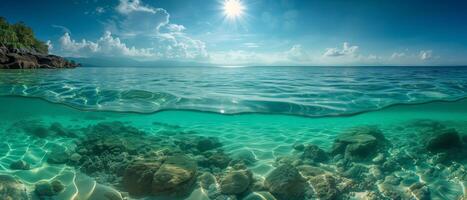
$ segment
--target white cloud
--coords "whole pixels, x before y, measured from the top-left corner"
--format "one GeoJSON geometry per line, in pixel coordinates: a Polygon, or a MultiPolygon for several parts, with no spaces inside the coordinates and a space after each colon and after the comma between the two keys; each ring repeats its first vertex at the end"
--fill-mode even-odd
{"type": "Polygon", "coordinates": [[[373,53],[363,54],[359,52],[360,47],[356,45],[351,45],[347,42],[343,42],[342,48],[327,48],[323,54],[318,58],[315,59],[316,62],[313,64],[320,65],[341,65],[345,66],[354,65],[380,65],[386,63],[389,57],[384,57],[373,53]]]}
{"type": "Polygon", "coordinates": [[[393,59],[398,59],[408,56],[403,52],[394,52],[391,56],[390,58],[393,59]]]}
{"type": "Polygon", "coordinates": [[[151,36],[156,34],[160,28],[169,24],[169,19],[170,15],[166,10],[162,9],[154,9],[153,12],[143,11],[134,11],[129,13],[123,14],[122,18],[118,19],[118,21],[112,23],[116,24],[115,30],[121,35],[130,36],[139,36],[137,35],[151,36]]]}
{"type": "Polygon", "coordinates": [[[309,64],[312,59],[308,52],[305,51],[301,45],[297,44],[285,51],[271,52],[259,52],[238,50],[236,51],[226,51],[210,52],[210,61],[215,64],[238,65],[284,65],[295,64],[300,65],[309,64]]]}
{"type": "Polygon", "coordinates": [[[119,4],[116,8],[117,11],[122,14],[128,14],[136,11],[149,12],[155,13],[156,11],[156,10],[150,7],[145,6],[141,4],[140,0],[120,0],[120,2],[119,4]]]}
{"type": "Polygon", "coordinates": [[[434,64],[439,57],[434,55],[432,50],[431,50],[409,51],[407,48],[406,50],[392,53],[385,61],[386,64],[399,65],[421,65],[434,64]]]}
{"type": "Polygon", "coordinates": [[[50,53],[53,49],[53,46],[51,41],[49,40],[47,40],[46,45],[48,46],[48,50],[50,53]]]}
{"type": "Polygon", "coordinates": [[[358,46],[350,46],[348,42],[344,42],[343,45],[342,49],[336,48],[327,48],[323,56],[328,57],[333,57],[350,56],[356,56],[359,48],[358,46]]]}
{"type": "Polygon", "coordinates": [[[94,41],[84,39],[77,41],[71,38],[69,30],[66,30],[63,36],[59,39],[60,49],[60,53],[65,56],[82,57],[105,56],[123,56],[141,58],[148,60],[165,59],[183,59],[187,60],[204,59],[208,57],[205,43],[200,40],[193,39],[184,32],[187,29],[182,25],[169,23],[170,14],[162,8],[154,8],[144,4],[139,0],[121,0],[115,9],[120,15],[109,21],[106,32],[98,39],[94,41]],[[144,47],[137,48],[129,45],[119,38],[124,37],[126,41],[143,41],[144,47]],[[110,32],[115,33],[121,37],[117,37],[110,32]]]}
{"type": "Polygon", "coordinates": [[[186,28],[182,25],[172,24],[168,24],[167,26],[167,30],[169,30],[171,32],[181,32],[185,30],[186,28]]]}
{"type": "Polygon", "coordinates": [[[119,37],[115,37],[108,31],[96,41],[91,41],[83,39],[79,41],[72,39],[69,33],[65,33],[60,39],[60,53],[65,56],[78,57],[107,56],[111,56],[115,57],[120,56],[155,59],[186,59],[190,60],[206,58],[208,55],[205,49],[205,44],[198,40],[194,40],[181,33],[168,33],[160,34],[155,43],[151,48],[142,48],[130,47],[121,41],[119,37]]]}
{"type": "Polygon", "coordinates": [[[433,51],[431,50],[421,50],[419,54],[420,59],[424,61],[427,60],[429,60],[433,58],[433,51]]]}
{"type": "Polygon", "coordinates": [[[116,8],[117,12],[121,15],[122,18],[117,19],[117,22],[113,22],[112,25],[116,24],[117,26],[114,31],[118,31],[122,35],[132,36],[141,35],[154,35],[158,30],[161,27],[169,24],[169,20],[170,16],[168,12],[164,9],[160,8],[155,8],[148,6],[142,5],[140,0],[120,0],[120,2],[116,8]]]}
{"type": "Polygon", "coordinates": [[[158,33],[155,38],[157,40],[155,43],[155,47],[158,52],[158,56],[167,59],[173,59],[180,58],[193,60],[194,59],[200,59],[207,58],[208,56],[205,43],[200,40],[195,40],[188,36],[184,33],[180,32],[169,32],[163,33],[158,33]]]}
{"type": "Polygon", "coordinates": [[[116,30],[119,34],[129,38],[137,38],[140,40],[147,40],[156,53],[154,53],[156,58],[165,59],[176,59],[180,58],[187,59],[200,59],[207,58],[208,54],[206,50],[206,46],[204,42],[200,40],[194,39],[185,33],[186,27],[182,25],[170,23],[170,15],[165,9],[159,8],[154,8],[147,5],[143,5],[141,1],[137,0],[120,0],[120,3],[116,9],[121,15],[122,19],[114,24],[117,24],[116,30]]]}
{"type": "Polygon", "coordinates": [[[306,61],[310,60],[310,58],[307,52],[303,49],[301,45],[297,44],[295,45],[293,45],[292,48],[285,52],[285,53],[289,59],[289,60],[296,61],[306,61]]]}
{"type": "Polygon", "coordinates": [[[59,40],[61,49],[60,51],[63,55],[67,56],[78,57],[85,57],[98,55],[105,56],[126,56],[143,57],[154,56],[152,49],[138,49],[134,47],[129,47],[124,43],[122,43],[118,37],[113,37],[111,32],[106,31],[104,35],[94,42],[92,41],[88,41],[84,39],[80,41],[76,41],[71,38],[69,33],[65,33],[59,40]]]}
{"type": "MultiPolygon", "coordinates": [[[[78,52],[84,53],[84,52],[88,53],[97,52],[98,46],[96,43],[92,42],[88,42],[88,41],[84,39],[79,42],[75,41],[76,40],[71,39],[70,35],[67,31],[62,37],[60,37],[59,41],[62,52],[60,52],[68,56],[71,55],[75,55],[75,53],[80,53],[78,52]]],[[[79,56],[81,55],[77,55],[75,56],[79,56]]]]}

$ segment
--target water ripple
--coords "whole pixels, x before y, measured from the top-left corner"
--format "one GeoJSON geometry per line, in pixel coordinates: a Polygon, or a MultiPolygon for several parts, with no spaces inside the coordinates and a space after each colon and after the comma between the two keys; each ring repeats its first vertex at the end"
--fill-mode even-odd
{"type": "Polygon", "coordinates": [[[450,100],[467,97],[467,68],[463,67],[318,67],[249,67],[243,68],[187,67],[165,68],[89,68],[83,67],[70,70],[42,70],[38,71],[0,70],[0,95],[15,95],[37,97],[83,109],[139,112],[146,113],[169,109],[188,109],[232,114],[250,112],[290,114],[309,116],[340,115],[361,112],[400,103],[416,103],[437,100],[450,100]]]}

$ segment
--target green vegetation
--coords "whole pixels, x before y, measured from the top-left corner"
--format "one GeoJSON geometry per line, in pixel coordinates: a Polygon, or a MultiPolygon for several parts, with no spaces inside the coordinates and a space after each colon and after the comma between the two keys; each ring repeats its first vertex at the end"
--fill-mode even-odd
{"type": "Polygon", "coordinates": [[[34,35],[33,30],[22,22],[14,24],[9,24],[4,17],[0,17],[0,44],[1,44],[15,48],[22,49],[27,49],[34,50],[40,53],[48,54],[48,45],[45,43],[36,39],[34,35]]]}

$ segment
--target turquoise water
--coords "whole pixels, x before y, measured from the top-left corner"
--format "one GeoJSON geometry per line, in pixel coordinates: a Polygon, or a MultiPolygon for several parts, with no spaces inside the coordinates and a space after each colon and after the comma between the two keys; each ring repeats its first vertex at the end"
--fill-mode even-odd
{"type": "Polygon", "coordinates": [[[236,68],[214,67],[137,68],[82,68],[68,70],[19,71],[15,70],[1,71],[0,82],[0,95],[14,95],[40,97],[50,101],[62,103],[82,109],[124,111],[147,113],[170,109],[185,109],[223,113],[240,113],[251,112],[287,114],[310,116],[339,115],[366,111],[400,103],[416,103],[442,99],[451,100],[465,97],[467,92],[467,68],[463,67],[298,67],[240,67],[236,68]]]}
{"type": "Polygon", "coordinates": [[[14,176],[26,189],[19,192],[32,199],[242,199],[465,199],[467,179],[467,101],[465,97],[467,82],[466,68],[304,68],[253,68],[155,68],[132,69],[122,68],[81,68],[72,70],[0,71],[0,174],[14,176]],[[38,192],[38,183],[57,180],[63,184],[64,189],[51,195],[38,192]],[[30,165],[29,169],[18,169],[11,166],[20,159],[30,165]],[[157,184],[156,175],[166,169],[162,184],[157,184]],[[145,172],[132,171],[137,163],[142,163],[145,172]],[[347,144],[345,152],[337,152],[337,146],[347,144]],[[275,176],[282,168],[289,170],[285,175],[275,176]],[[300,175],[294,178],[294,172],[300,175]]]}

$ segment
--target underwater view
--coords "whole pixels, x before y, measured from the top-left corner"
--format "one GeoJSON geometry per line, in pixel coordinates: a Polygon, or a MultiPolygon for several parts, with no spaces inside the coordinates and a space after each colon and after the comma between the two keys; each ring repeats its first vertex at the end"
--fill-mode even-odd
{"type": "Polygon", "coordinates": [[[79,199],[188,199],[192,200],[227,199],[261,200],[338,199],[465,199],[467,195],[467,100],[467,67],[444,67],[441,73],[438,67],[401,68],[387,67],[338,67],[316,68],[308,67],[192,68],[188,67],[166,68],[83,68],[36,71],[20,70],[3,70],[0,74],[0,180],[6,199],[79,199]]]}

